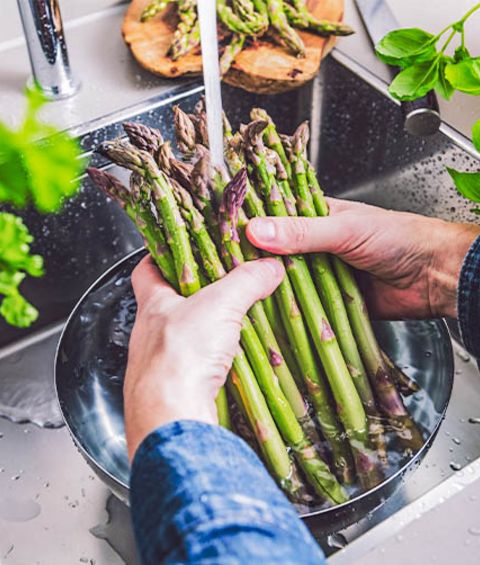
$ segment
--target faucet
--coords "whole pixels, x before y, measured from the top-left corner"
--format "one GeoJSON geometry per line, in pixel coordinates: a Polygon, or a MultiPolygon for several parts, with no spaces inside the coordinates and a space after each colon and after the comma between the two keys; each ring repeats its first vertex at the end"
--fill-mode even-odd
{"type": "Polygon", "coordinates": [[[75,94],[78,90],[80,85],[73,75],[70,65],[60,10],[57,0],[17,0],[25,36],[34,79],[47,97],[52,100],[67,98],[75,94]]]}

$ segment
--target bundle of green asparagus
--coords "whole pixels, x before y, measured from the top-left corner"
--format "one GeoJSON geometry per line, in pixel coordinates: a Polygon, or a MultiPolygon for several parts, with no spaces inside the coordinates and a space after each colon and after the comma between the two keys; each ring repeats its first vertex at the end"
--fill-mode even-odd
{"type": "MultiPolygon", "coordinates": [[[[305,45],[296,30],[306,30],[324,37],[350,35],[354,31],[345,24],[316,19],[308,10],[306,0],[217,0],[217,13],[221,28],[220,36],[225,39],[220,65],[222,74],[226,73],[247,42],[266,36],[285,47],[289,52],[299,57],[305,57],[305,45]]],[[[153,0],[142,12],[141,21],[145,22],[165,11],[170,5],[174,5],[178,18],[178,22],[168,54],[172,59],[176,60],[197,48],[200,43],[200,32],[196,9],[196,0],[153,0]]]]}
{"type": "MultiPolygon", "coordinates": [[[[304,500],[305,489],[321,500],[333,505],[348,501],[347,486],[357,482],[366,490],[381,482],[388,465],[386,437],[402,446],[403,451],[414,454],[423,444],[422,435],[406,410],[402,396],[416,392],[415,385],[394,366],[378,345],[360,292],[350,268],[338,258],[320,253],[308,256],[294,255],[282,258],[288,274],[272,297],[254,305],[243,321],[240,352],[235,358],[227,383],[217,399],[219,423],[238,432],[246,427],[231,419],[231,413],[240,414],[269,471],[293,501],[304,500]]],[[[120,139],[103,143],[98,150],[113,162],[132,171],[128,188],[107,172],[92,168],[87,171],[97,186],[120,203],[143,235],[146,245],[164,278],[184,296],[189,296],[243,262],[263,256],[244,236],[249,218],[260,216],[327,216],[329,208],[312,166],[307,159],[308,125],[303,123],[291,137],[280,135],[265,110],[252,109],[251,122],[234,133],[226,117],[224,122],[226,170],[211,168],[204,105],[201,101],[192,115],[174,108],[174,120],[178,145],[184,158],[179,160],[158,130],[136,123],[123,124],[129,140],[120,139]]]]}

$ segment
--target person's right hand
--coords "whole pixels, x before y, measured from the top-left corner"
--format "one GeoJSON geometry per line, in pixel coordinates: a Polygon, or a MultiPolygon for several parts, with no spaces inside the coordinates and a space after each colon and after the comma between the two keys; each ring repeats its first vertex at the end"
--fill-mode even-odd
{"type": "Polygon", "coordinates": [[[470,246],[480,234],[480,227],[468,224],[457,224],[409,213],[391,211],[359,203],[333,199],[328,199],[331,216],[324,218],[255,218],[250,221],[247,230],[250,241],[260,248],[279,254],[318,252],[328,252],[339,256],[354,267],[369,273],[368,282],[364,290],[371,313],[376,317],[387,319],[456,316],[456,298],[458,281],[462,263],[470,246]]]}

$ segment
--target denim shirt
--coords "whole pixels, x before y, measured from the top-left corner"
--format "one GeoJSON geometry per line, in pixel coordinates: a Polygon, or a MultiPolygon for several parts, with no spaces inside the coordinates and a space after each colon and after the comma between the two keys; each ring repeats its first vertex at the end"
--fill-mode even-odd
{"type": "Polygon", "coordinates": [[[475,356],[477,360],[480,359],[480,250],[480,237],[478,237],[470,248],[465,258],[461,271],[458,290],[458,318],[463,341],[467,349],[475,356]]]}
{"type": "Polygon", "coordinates": [[[135,535],[142,562],[149,565],[165,563],[266,564],[302,563],[320,565],[324,563],[323,555],[310,533],[298,517],[295,510],[273,481],[256,455],[244,441],[229,431],[220,427],[192,421],[178,421],[164,426],[151,433],[142,443],[134,458],[131,475],[131,506],[135,535]]]}
{"type": "MultiPolygon", "coordinates": [[[[225,429],[193,421],[180,421],[163,426],[148,436],[139,447],[133,462],[131,477],[131,505],[134,528],[140,555],[145,565],[165,563],[266,564],[324,564],[325,560],[321,550],[288,501],[273,481],[256,455],[244,441],[225,429]]],[[[459,322],[464,342],[473,355],[480,359],[480,236],[468,252],[461,271],[458,293],[459,322]]]]}

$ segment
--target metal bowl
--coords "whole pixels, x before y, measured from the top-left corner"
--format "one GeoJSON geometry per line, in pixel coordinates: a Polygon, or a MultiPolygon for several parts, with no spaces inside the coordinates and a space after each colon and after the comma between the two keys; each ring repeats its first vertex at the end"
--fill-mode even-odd
{"type": "MultiPolygon", "coordinates": [[[[145,250],[139,250],[126,257],[101,276],[82,297],[72,313],[64,329],[57,350],[55,372],[56,391],[64,419],[74,441],[87,462],[118,498],[128,503],[129,468],[124,431],[122,384],[126,365],[128,341],[136,310],[130,279],[131,271],[145,254],[145,250]]],[[[342,505],[299,514],[326,532],[332,532],[353,523],[383,503],[401,484],[407,474],[418,466],[432,443],[445,413],[452,390],[454,370],[452,345],[446,325],[442,320],[389,322],[375,323],[375,331],[382,346],[397,365],[409,368],[405,371],[421,385],[421,391],[406,400],[410,413],[423,431],[427,443],[411,460],[401,462],[398,469],[372,490],[357,495],[342,505]]]]}

